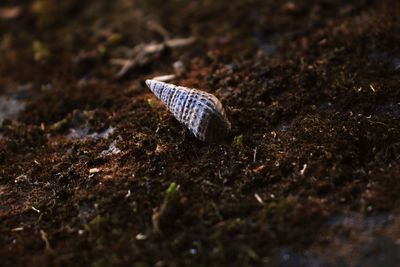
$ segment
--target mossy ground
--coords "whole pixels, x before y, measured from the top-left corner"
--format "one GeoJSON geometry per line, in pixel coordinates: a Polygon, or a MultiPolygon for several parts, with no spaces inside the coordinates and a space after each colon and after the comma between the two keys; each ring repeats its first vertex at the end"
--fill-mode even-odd
{"type": "Polygon", "coordinates": [[[302,1],[183,1],[99,1],[11,0],[0,4],[0,120],[0,266],[247,266],[396,266],[400,260],[400,181],[400,89],[400,39],[399,4],[395,1],[328,1],[324,0],[302,1]],[[173,118],[145,86],[144,79],[176,72],[173,83],[203,89],[216,95],[224,104],[233,127],[231,134],[221,143],[208,145],[198,141],[173,118]],[[144,58],[121,78],[118,74],[121,60],[131,59],[144,49],[132,49],[140,44],[159,43],[170,39],[196,37],[196,42],[182,47],[168,48],[144,58]],[[5,10],[11,6],[17,7],[18,14],[5,10]],[[182,68],[178,71],[174,64],[177,60],[182,68]]]}

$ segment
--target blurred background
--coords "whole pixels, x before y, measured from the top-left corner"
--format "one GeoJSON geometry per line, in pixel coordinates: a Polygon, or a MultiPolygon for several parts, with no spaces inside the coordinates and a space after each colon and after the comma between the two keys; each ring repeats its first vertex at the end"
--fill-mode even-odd
{"type": "Polygon", "coordinates": [[[399,213],[400,105],[400,1],[342,0],[281,1],[276,0],[200,1],[123,0],[109,1],[3,0],[0,4],[0,255],[3,266],[66,266],[72,264],[89,266],[201,266],[208,264],[215,266],[397,266],[400,261],[400,217],[399,213]],[[209,145],[197,140],[181,126],[145,86],[144,80],[161,75],[167,82],[200,89],[216,95],[224,105],[233,127],[231,134],[221,143],[209,145]]]}

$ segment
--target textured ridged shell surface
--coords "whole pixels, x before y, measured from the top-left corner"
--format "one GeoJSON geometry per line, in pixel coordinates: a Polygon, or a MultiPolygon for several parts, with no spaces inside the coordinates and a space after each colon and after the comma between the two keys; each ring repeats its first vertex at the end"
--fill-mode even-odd
{"type": "Polygon", "coordinates": [[[172,113],[177,120],[183,124],[199,139],[203,141],[215,141],[222,138],[230,129],[231,125],[221,103],[214,95],[198,90],[170,84],[155,80],[146,80],[146,84],[156,96],[157,98],[161,100],[172,113]]]}

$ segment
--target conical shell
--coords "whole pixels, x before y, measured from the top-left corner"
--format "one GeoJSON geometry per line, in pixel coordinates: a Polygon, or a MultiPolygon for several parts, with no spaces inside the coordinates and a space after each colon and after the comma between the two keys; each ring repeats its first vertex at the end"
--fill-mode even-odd
{"type": "Polygon", "coordinates": [[[170,84],[155,80],[146,80],[147,85],[157,98],[161,100],[172,113],[177,120],[184,125],[200,140],[208,142],[217,141],[225,136],[232,126],[227,118],[224,108],[221,103],[214,95],[198,90],[170,84]]]}

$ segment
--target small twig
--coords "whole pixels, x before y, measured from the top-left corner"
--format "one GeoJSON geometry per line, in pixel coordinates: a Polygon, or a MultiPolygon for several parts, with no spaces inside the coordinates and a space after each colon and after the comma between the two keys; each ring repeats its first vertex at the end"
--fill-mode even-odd
{"type": "Polygon", "coordinates": [[[187,46],[193,44],[196,40],[196,38],[194,37],[191,37],[187,38],[180,38],[168,40],[165,43],[165,45],[171,48],[174,48],[187,46]]]}
{"type": "Polygon", "coordinates": [[[258,202],[262,205],[265,205],[265,203],[260,196],[256,193],[255,192],[254,196],[258,202]]]}
{"type": "Polygon", "coordinates": [[[49,242],[47,235],[44,230],[40,230],[41,238],[45,243],[45,247],[47,249],[45,250],[52,251],[52,249],[49,242]]]}
{"type": "Polygon", "coordinates": [[[176,76],[173,74],[169,74],[171,75],[166,75],[158,76],[151,79],[163,82],[169,81],[175,79],[176,76]]]}
{"type": "Polygon", "coordinates": [[[304,175],[305,172],[307,168],[307,164],[304,164],[302,170],[300,170],[300,174],[303,175],[304,175]]]}
{"type": "Polygon", "coordinates": [[[31,209],[38,213],[41,213],[39,209],[38,209],[33,206],[31,206],[31,209]]]}
{"type": "Polygon", "coordinates": [[[369,85],[371,90],[372,90],[375,94],[376,90],[371,83],[370,85],[369,85]]]}
{"type": "Polygon", "coordinates": [[[114,65],[122,66],[130,62],[132,60],[124,59],[116,58],[112,58],[111,60],[110,58],[110,62],[113,66],[114,65]]]}
{"type": "Polygon", "coordinates": [[[194,36],[189,38],[182,38],[167,40],[163,43],[149,44],[140,44],[134,47],[133,52],[134,55],[132,59],[111,59],[111,64],[123,66],[120,70],[116,75],[116,78],[119,79],[125,76],[131,70],[136,67],[144,66],[148,64],[157,57],[159,56],[162,51],[168,47],[172,49],[175,48],[187,46],[193,44],[195,40],[194,36]]]}
{"type": "Polygon", "coordinates": [[[116,75],[116,78],[121,78],[127,74],[125,73],[127,73],[134,67],[135,63],[133,60],[127,60],[125,64],[124,64],[120,70],[116,75]]]}
{"type": "Polygon", "coordinates": [[[160,24],[157,21],[153,20],[149,20],[146,24],[146,25],[148,29],[158,33],[166,40],[170,39],[170,33],[160,24]]]}

